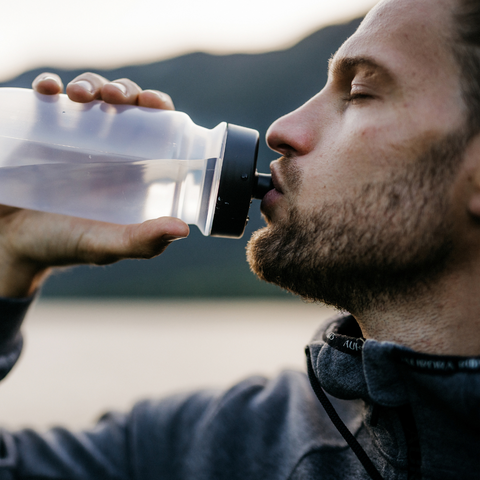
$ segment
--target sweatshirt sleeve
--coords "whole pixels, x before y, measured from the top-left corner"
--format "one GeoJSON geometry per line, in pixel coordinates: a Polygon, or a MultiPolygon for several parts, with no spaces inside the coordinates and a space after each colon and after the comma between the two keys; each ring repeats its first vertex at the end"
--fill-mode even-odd
{"type": "Polygon", "coordinates": [[[22,336],[20,330],[23,320],[34,298],[33,296],[25,298],[6,298],[0,297],[0,380],[4,378],[10,371],[13,367],[18,359],[22,350],[23,342],[22,336]]]}
{"type": "MultiPolygon", "coordinates": [[[[82,432],[72,432],[62,428],[54,428],[46,432],[38,432],[31,429],[26,429],[15,432],[10,432],[0,427],[0,480],[37,479],[125,480],[129,478],[128,425],[129,414],[110,413],[104,416],[93,429],[82,432]]],[[[4,378],[14,366],[20,355],[23,344],[21,326],[29,307],[37,296],[26,298],[8,298],[0,297],[0,379],[4,378]]],[[[52,391],[52,401],[56,400],[52,391]]]]}
{"type": "Polygon", "coordinates": [[[186,475],[184,462],[191,447],[192,440],[198,436],[198,428],[214,404],[217,396],[214,392],[199,392],[195,394],[179,394],[160,400],[138,402],[131,411],[125,414],[114,412],[104,415],[92,429],[76,432],[61,428],[53,428],[45,432],[39,432],[29,429],[13,432],[0,429],[0,480],[151,480],[200,479],[195,469],[193,475],[186,475]]]}

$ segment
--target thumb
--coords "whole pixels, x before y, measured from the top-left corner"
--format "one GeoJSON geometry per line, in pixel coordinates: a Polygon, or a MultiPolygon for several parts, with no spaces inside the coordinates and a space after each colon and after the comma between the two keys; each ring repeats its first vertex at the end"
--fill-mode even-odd
{"type": "Polygon", "coordinates": [[[140,224],[122,225],[95,223],[92,228],[83,233],[77,244],[77,257],[87,263],[102,264],[112,263],[122,259],[147,258],[152,258],[160,254],[175,240],[187,237],[189,233],[189,226],[184,222],[174,217],[163,217],[146,221],[140,224]]]}

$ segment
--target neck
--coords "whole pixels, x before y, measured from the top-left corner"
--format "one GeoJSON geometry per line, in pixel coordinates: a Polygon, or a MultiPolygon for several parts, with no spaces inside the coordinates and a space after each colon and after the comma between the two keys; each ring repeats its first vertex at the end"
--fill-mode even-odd
{"type": "Polygon", "coordinates": [[[365,338],[370,338],[379,341],[390,341],[403,345],[419,352],[442,355],[473,356],[480,356],[480,296],[478,290],[480,286],[475,280],[475,272],[470,275],[461,275],[449,274],[442,278],[437,285],[431,288],[424,294],[418,296],[412,300],[403,298],[395,300],[383,305],[381,309],[371,310],[355,316],[365,338]]]}

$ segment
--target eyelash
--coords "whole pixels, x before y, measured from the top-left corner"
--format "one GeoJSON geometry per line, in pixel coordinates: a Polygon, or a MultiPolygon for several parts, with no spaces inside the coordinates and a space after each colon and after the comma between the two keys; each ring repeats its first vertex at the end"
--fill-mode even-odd
{"type": "Polygon", "coordinates": [[[370,98],[371,98],[371,96],[367,94],[357,93],[349,93],[345,98],[345,102],[348,103],[352,103],[357,100],[364,100],[370,98]]]}

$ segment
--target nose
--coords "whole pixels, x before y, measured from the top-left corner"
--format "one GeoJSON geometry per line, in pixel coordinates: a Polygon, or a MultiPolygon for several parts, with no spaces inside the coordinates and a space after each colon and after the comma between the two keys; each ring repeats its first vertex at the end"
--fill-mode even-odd
{"type": "Polygon", "coordinates": [[[290,155],[299,156],[307,154],[314,148],[317,132],[315,127],[318,122],[314,117],[311,101],[305,104],[296,110],[276,120],[269,128],[266,135],[267,144],[273,150],[283,155],[290,155]]]}

